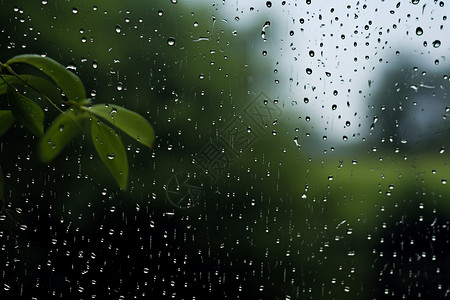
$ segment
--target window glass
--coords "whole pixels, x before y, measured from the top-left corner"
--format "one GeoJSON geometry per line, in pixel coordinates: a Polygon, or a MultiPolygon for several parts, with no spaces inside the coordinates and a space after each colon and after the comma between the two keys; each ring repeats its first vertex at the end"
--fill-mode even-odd
{"type": "MultiPolygon", "coordinates": [[[[324,299],[444,298],[450,296],[450,212],[448,184],[449,115],[448,4],[443,1],[176,1],[13,1],[3,1],[0,17],[1,80],[0,91],[0,159],[3,197],[0,221],[0,295],[4,298],[141,298],[201,299],[212,296],[234,299],[324,299]],[[79,106],[70,101],[76,87],[63,85],[64,77],[23,63],[6,63],[21,54],[34,54],[52,59],[80,78],[93,108],[86,107],[83,129],[51,162],[43,161],[34,121],[41,115],[29,107],[23,111],[13,93],[21,93],[42,108],[45,131],[61,113],[79,106]],[[19,88],[23,81],[15,73],[41,77],[57,84],[55,103],[45,96],[48,90],[40,80],[34,88],[19,88]],[[157,133],[152,148],[147,147],[141,133],[149,132],[143,123],[133,123],[122,107],[142,115],[157,133]],[[103,118],[92,112],[106,104],[112,119],[109,138],[99,139],[103,118]],[[102,155],[98,148],[121,139],[125,150],[102,155]],[[124,130],[123,123],[130,124],[137,137],[124,130]],[[119,162],[128,161],[128,178],[119,162]]],[[[59,131],[76,130],[66,121],[59,131]]]]}

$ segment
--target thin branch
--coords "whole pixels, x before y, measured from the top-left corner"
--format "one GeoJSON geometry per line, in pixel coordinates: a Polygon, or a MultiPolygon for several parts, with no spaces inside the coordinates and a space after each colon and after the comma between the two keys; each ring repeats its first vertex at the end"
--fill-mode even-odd
{"type": "MultiPolygon", "coordinates": [[[[39,94],[45,99],[51,103],[59,112],[63,113],[63,111],[46,95],[40,91],[32,85],[20,77],[9,65],[3,64],[2,63],[2,67],[6,68],[10,73],[21,81],[24,85],[29,87],[39,94]]],[[[1,78],[8,84],[3,77],[1,78]]]]}

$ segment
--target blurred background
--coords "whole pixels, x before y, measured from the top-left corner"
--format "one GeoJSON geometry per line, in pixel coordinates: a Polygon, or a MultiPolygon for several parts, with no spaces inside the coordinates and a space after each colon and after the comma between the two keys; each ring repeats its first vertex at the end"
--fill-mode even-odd
{"type": "MultiPolygon", "coordinates": [[[[334,6],[332,1],[110,1],[103,3],[80,1],[13,1],[2,1],[0,36],[1,63],[18,54],[35,53],[52,57],[80,77],[94,103],[114,103],[141,113],[154,127],[158,138],[151,151],[123,136],[130,164],[130,189],[121,192],[91,146],[89,132],[79,137],[48,166],[37,161],[35,138],[18,124],[0,139],[0,162],[5,176],[6,204],[0,215],[0,295],[4,298],[110,298],[203,299],[211,296],[234,299],[327,299],[444,298],[450,294],[450,222],[448,148],[450,102],[448,98],[450,65],[448,55],[450,38],[445,35],[449,10],[444,1],[348,2],[334,6]]],[[[42,100],[48,126],[58,112],[42,100]]]]}

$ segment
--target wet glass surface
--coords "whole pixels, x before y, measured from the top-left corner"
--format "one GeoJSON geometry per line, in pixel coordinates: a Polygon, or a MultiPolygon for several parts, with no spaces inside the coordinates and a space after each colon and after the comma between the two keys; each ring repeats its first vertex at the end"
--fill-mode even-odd
{"type": "MultiPolygon", "coordinates": [[[[0,215],[0,294],[2,299],[103,298],[203,299],[209,297],[236,299],[380,299],[446,298],[450,293],[450,213],[448,179],[450,175],[448,164],[450,128],[447,118],[450,111],[448,5],[442,1],[257,1],[107,1],[4,1],[0,15],[1,63],[19,54],[32,53],[51,57],[79,76],[91,101],[127,107],[143,116],[155,128],[156,140],[151,150],[121,133],[129,165],[128,189],[121,190],[96,153],[89,130],[76,138],[48,165],[39,160],[36,149],[37,139],[17,122],[0,137],[0,159],[4,180],[4,203],[0,215]]],[[[43,98],[36,100],[45,113],[44,128],[48,127],[59,112],[43,98]]],[[[4,95],[0,95],[1,110],[10,106],[4,95]]],[[[14,71],[37,72],[14,64],[14,71]]]]}

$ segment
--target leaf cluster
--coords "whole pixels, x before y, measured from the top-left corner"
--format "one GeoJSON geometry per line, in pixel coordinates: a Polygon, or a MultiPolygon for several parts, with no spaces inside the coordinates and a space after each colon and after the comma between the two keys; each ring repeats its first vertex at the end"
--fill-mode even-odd
{"type": "MultiPolygon", "coordinates": [[[[0,135],[6,133],[16,121],[38,138],[38,152],[40,160],[48,164],[78,135],[86,128],[86,123],[90,123],[90,130],[93,144],[99,156],[104,164],[109,170],[122,190],[127,189],[128,179],[128,162],[126,152],[118,132],[121,131],[145,146],[151,148],[155,139],[154,130],[147,120],[140,115],[123,107],[110,104],[92,104],[92,100],[88,98],[82,82],[78,76],[51,58],[33,54],[17,55],[1,65],[0,80],[0,95],[5,95],[7,100],[0,108],[0,135]],[[29,98],[21,90],[32,89],[53,106],[60,112],[48,128],[44,128],[44,112],[38,102],[29,98]],[[15,64],[26,64],[39,70],[42,76],[18,74],[10,67],[15,64]],[[67,109],[63,112],[57,104],[63,104],[67,109]]],[[[4,202],[4,183],[0,167],[0,200],[4,202]]]]}

